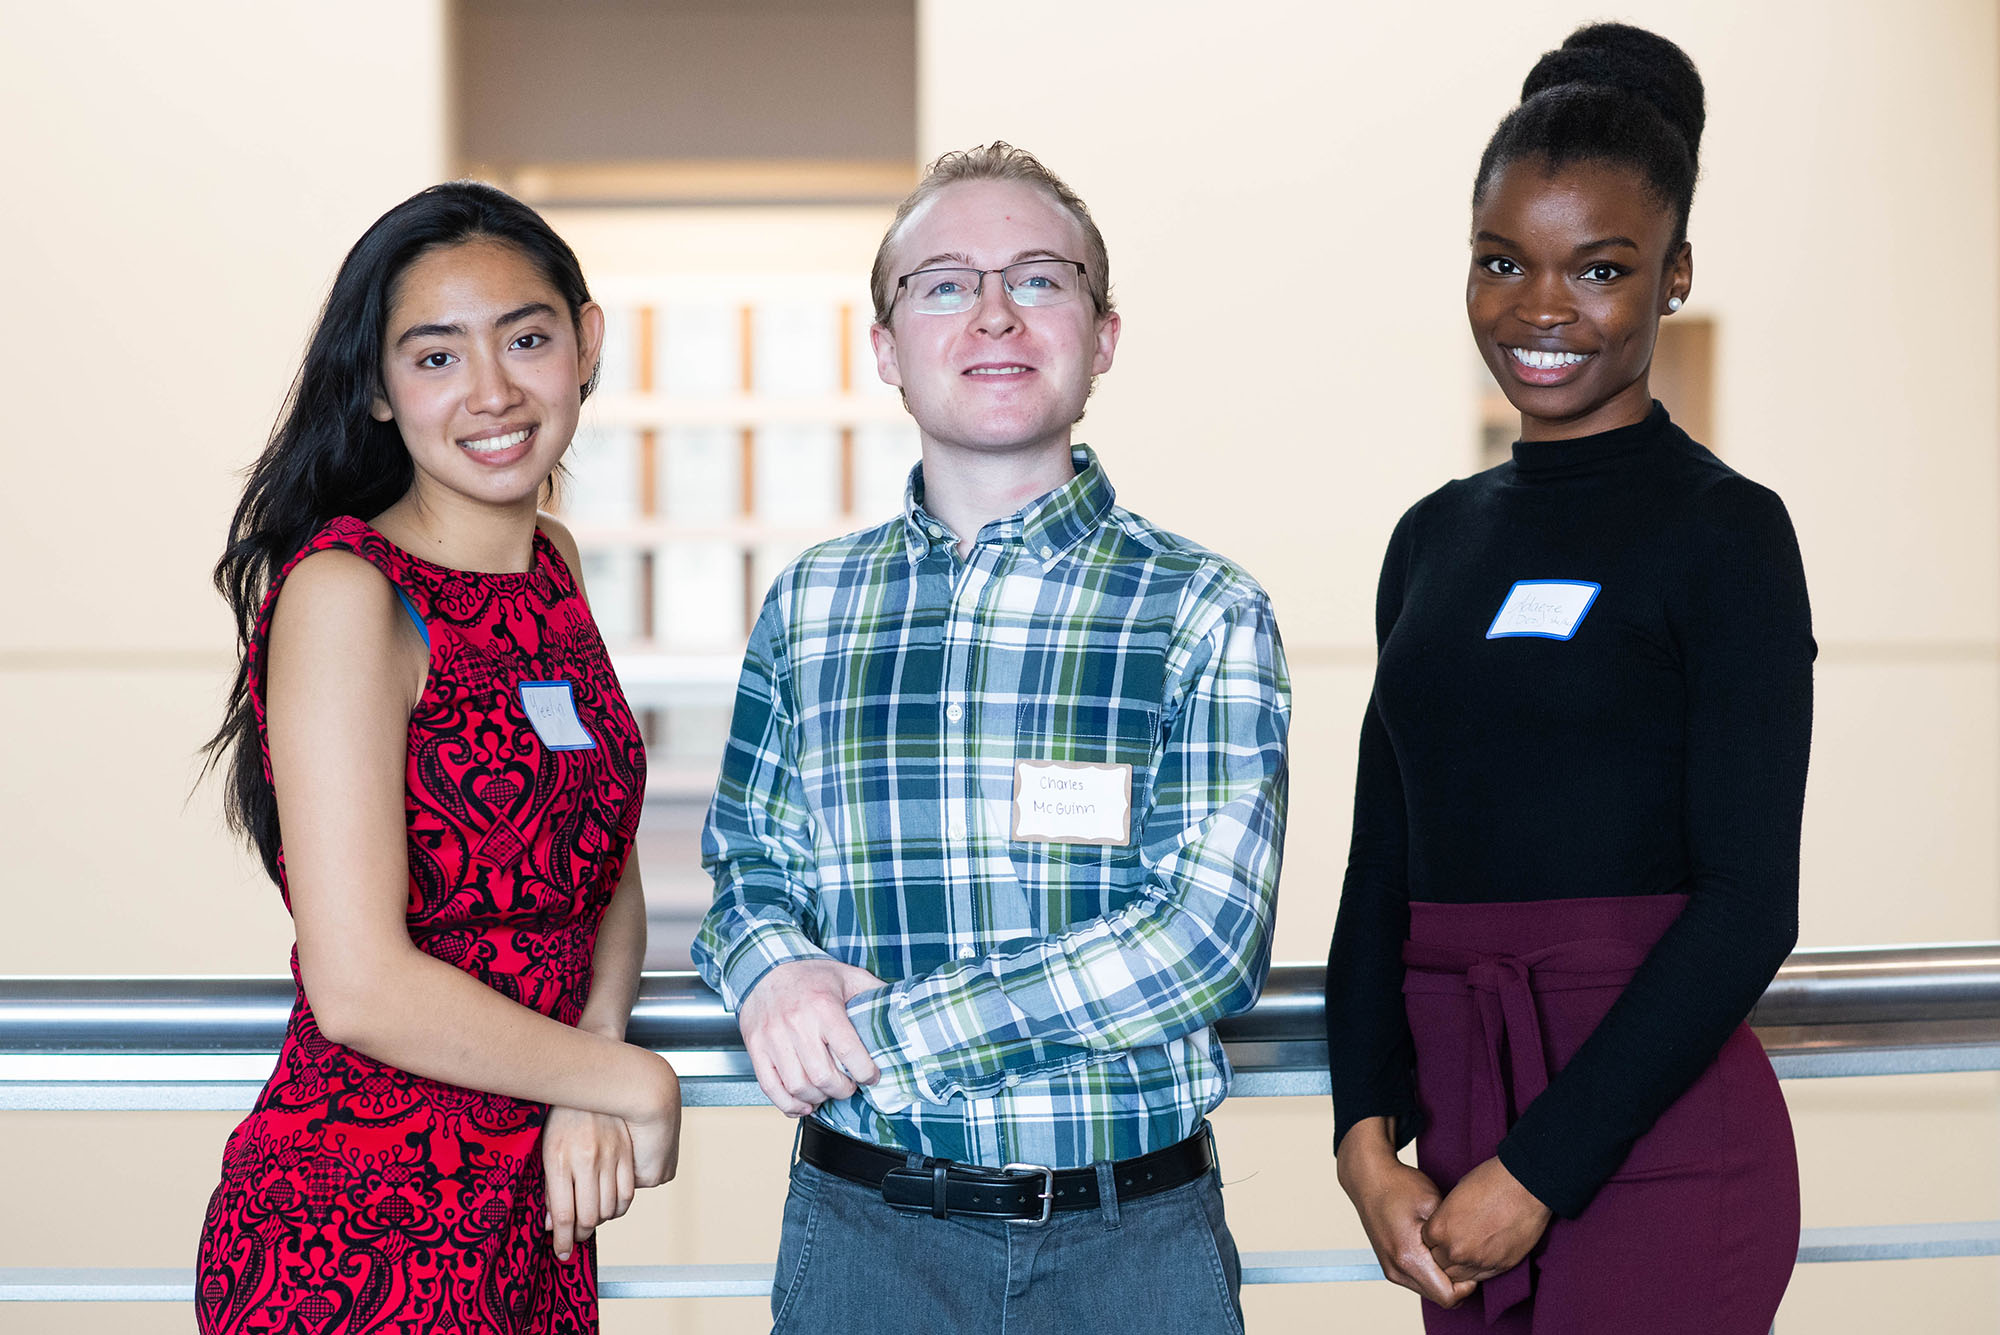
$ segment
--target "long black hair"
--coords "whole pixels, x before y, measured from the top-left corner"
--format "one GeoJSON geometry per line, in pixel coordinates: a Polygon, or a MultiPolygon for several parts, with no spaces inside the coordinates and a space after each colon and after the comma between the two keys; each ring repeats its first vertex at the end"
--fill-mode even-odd
{"type": "MultiPolygon", "coordinates": [[[[481,239],[507,244],[524,256],[563,297],[579,330],[582,309],[591,299],[574,252],[533,209],[497,188],[461,180],[430,187],[388,211],[369,228],[345,257],[334,280],[283,409],[262,453],[251,467],[213,580],[235,617],[240,660],[222,723],[205,747],[208,769],[222,763],[226,770],[225,813],[231,826],[257,849],[272,880],[278,879],[279,834],[275,796],[264,769],[250,690],[249,659],[264,600],[285,563],[327,522],[341,516],[372,518],[404,496],[414,482],[414,466],[395,423],[376,421],[369,410],[381,391],[385,326],[399,280],[412,263],[432,250],[481,239]]],[[[579,392],[587,397],[595,376],[579,392]]]]}
{"type": "Polygon", "coordinates": [[[1523,84],[1520,104],[1501,121],[1481,157],[1472,198],[1476,208],[1499,170],[1519,159],[1537,159],[1553,170],[1573,161],[1602,161],[1635,168],[1676,221],[1672,250],[1684,240],[1698,172],[1698,149],[1705,122],[1705,88],[1692,60],[1676,44],[1650,31],[1624,24],[1604,23],[1580,27],[1557,49],[1542,55],[1523,84]]]}

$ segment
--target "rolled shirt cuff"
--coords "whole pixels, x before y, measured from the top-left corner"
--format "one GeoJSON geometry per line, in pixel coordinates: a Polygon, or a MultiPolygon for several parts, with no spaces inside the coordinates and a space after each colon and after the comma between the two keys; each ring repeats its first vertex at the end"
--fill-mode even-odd
{"type": "Polygon", "coordinates": [[[765,975],[781,964],[827,958],[827,954],[798,927],[782,923],[763,923],[747,933],[739,942],[720,971],[721,991],[726,1008],[732,1012],[739,1011],[744,1000],[765,975]]]}

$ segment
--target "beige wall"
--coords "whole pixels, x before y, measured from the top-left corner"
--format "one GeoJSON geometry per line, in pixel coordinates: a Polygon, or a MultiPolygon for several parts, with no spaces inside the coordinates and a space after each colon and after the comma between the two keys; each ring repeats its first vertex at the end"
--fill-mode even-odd
{"type": "MultiPolygon", "coordinates": [[[[245,466],[269,430],[323,292],[344,250],[385,207],[438,178],[445,166],[441,0],[345,0],[340,5],[102,0],[86,5],[0,0],[0,254],[7,255],[7,306],[20,320],[0,364],[10,403],[3,455],[10,499],[0,546],[15,577],[0,634],[0,691],[13,705],[0,749],[0,844],[7,927],[0,935],[0,973],[271,972],[282,968],[291,937],[270,885],[221,831],[212,789],[188,799],[195,751],[215,725],[232,658],[231,626],[207,582],[245,466]]],[[[43,1189],[46,1211],[12,1211],[0,1228],[1,1265],[188,1265],[230,1115],[51,1115],[0,1113],[0,1180],[43,1189]]],[[[6,1307],[0,1325],[8,1331],[192,1332],[192,1312],[181,1308],[6,1307]]]]}
{"type": "MultiPolygon", "coordinates": [[[[16,412],[5,456],[15,498],[1,543],[22,571],[0,639],[0,684],[13,698],[0,800],[9,930],[0,936],[0,973],[273,971],[290,939],[269,890],[218,830],[212,791],[183,801],[230,663],[229,627],[205,580],[244,464],[262,440],[339,253],[380,210],[445,170],[440,3],[356,0],[343,6],[0,2],[0,99],[9,203],[0,217],[14,308],[36,316],[4,360],[16,412]]],[[[1014,4],[1004,28],[1062,34],[1047,68],[1001,58],[991,9],[938,0],[921,8],[920,137],[927,152],[1002,135],[1040,151],[1092,201],[1111,241],[1127,334],[1086,426],[1132,506],[1245,561],[1274,591],[1292,655],[1297,698],[1295,818],[1279,955],[1322,954],[1343,859],[1355,724],[1369,684],[1369,595],[1383,540],[1404,505],[1472,464],[1479,371],[1461,323],[1465,206],[1473,160],[1535,53],[1599,7],[1525,2],[1495,19],[1467,4],[1411,6],[1014,4]],[[1182,277],[1186,258],[1244,257],[1234,289],[1182,277]],[[1264,259],[1314,278],[1259,282],[1264,259]]],[[[1807,944],[1996,936],[2000,793],[2000,272],[2000,36],[1988,4],[1658,2],[1620,10],[1685,42],[1711,83],[1711,125],[1694,221],[1697,303],[1721,328],[1716,445],[1786,497],[1802,534],[1823,653],[1806,856],[1807,944]]],[[[0,1233],[9,1264],[186,1265],[228,1116],[8,1115],[1,1173],[46,1212],[13,1212],[0,1233]]],[[[1808,1223],[1855,1223],[2000,1214],[2000,1080],[1979,1076],[1789,1084],[1806,1162],[1808,1223]]],[[[605,1236],[607,1263],[758,1259],[773,1249],[786,1125],[774,1113],[739,1110],[691,1117],[687,1177],[605,1236]]],[[[1249,1250],[1359,1245],[1334,1196],[1322,1103],[1241,1100],[1220,1117],[1235,1226],[1249,1250]]],[[[1817,1267],[1800,1275],[1784,1320],[1792,1330],[1987,1329],[2000,1309],[2000,1263],[1817,1267]]],[[[698,219],[561,218],[590,265],[617,268],[665,243],[739,269],[777,232],[720,212],[698,219]]],[[[1253,1291],[1249,1310],[1263,1329],[1411,1329],[1412,1304],[1380,1285],[1253,1291]]],[[[607,1329],[759,1330],[757,1303],[614,1304],[607,1329]]],[[[187,1330],[184,1311],[28,1310],[20,1329],[187,1330]]],[[[870,226],[830,222],[828,254],[865,250],[870,226]]]]}
{"type": "Polygon", "coordinates": [[[188,801],[195,752],[215,725],[232,657],[231,625],[208,580],[245,467],[268,433],[324,290],[345,249],[386,206],[439,177],[444,161],[441,4],[378,0],[336,6],[227,3],[166,7],[135,0],[79,6],[0,1],[0,123],[8,127],[0,238],[12,310],[34,313],[34,333],[13,339],[4,366],[12,392],[5,466],[12,498],[2,543],[18,578],[0,636],[0,688],[14,702],[0,781],[0,823],[11,929],[0,936],[0,972],[191,972],[277,968],[290,939],[260,871],[221,834],[212,789],[188,801]]]}

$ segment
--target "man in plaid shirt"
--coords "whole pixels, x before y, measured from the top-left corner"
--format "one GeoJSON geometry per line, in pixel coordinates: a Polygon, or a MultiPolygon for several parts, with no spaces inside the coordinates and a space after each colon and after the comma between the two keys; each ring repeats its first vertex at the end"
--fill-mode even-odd
{"type": "Polygon", "coordinates": [[[1103,468],[1071,431],[1119,339],[1102,238],[1081,201],[1029,154],[999,143],[941,158],[897,213],[874,263],[874,354],[919,425],[923,451],[899,519],[807,550],[774,583],[753,629],[703,850],[718,888],[693,950],[700,971],[736,1013],[761,1086],[776,1107],[803,1121],[773,1293],[775,1325],[824,1332],[1134,1330],[1169,1321],[1178,1329],[1240,1331],[1239,1265],[1225,1222],[1205,1115],[1226,1096],[1231,1071],[1212,1024],[1255,1003],[1268,970],[1285,812],[1288,682],[1272,612],[1260,586],[1231,563],[1118,507],[1103,468]]]}

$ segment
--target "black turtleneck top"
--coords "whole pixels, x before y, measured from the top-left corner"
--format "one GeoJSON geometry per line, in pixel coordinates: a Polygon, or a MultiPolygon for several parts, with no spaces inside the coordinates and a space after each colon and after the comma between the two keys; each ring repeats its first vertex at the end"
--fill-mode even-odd
{"type": "Polygon", "coordinates": [[[1555,1212],[1574,1218],[1662,1112],[1695,1080],[1760,996],[1796,940],[1799,833],[1809,744],[1814,643],[1797,540],[1779,497],[1736,473],[1673,424],[1657,401],[1644,422],[1581,439],[1515,444],[1511,462],[1447,485],[1412,507],[1393,532],[1378,587],[1378,673],[1361,732],[1351,852],[1329,962],[1326,1002],[1337,1142],[1360,1119],[1389,1114],[1406,1141],[1420,1118],[1401,988],[1410,901],[1462,903],[1681,893],[1692,898],[1591,1037],[1510,1130],[1498,1154],[1511,1173],[1555,1212]]]}

